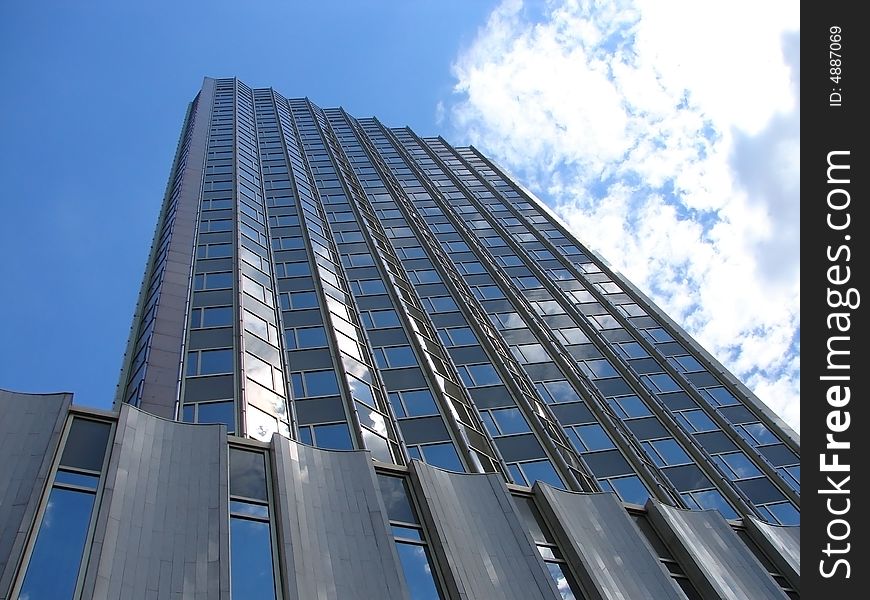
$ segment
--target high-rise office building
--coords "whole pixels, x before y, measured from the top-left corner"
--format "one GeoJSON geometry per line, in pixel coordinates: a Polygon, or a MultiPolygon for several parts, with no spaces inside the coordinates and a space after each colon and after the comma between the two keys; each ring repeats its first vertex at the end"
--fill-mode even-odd
{"type": "Polygon", "coordinates": [[[254,598],[794,598],[798,597],[799,439],[789,428],[645,296],[566,230],[553,213],[478,151],[363,119],[231,79],[207,79],[187,113],[143,282],[113,412],[71,408],[69,395],[0,395],[0,430],[15,461],[0,468],[0,502],[14,509],[0,517],[0,599],[177,597],[254,598]]]}

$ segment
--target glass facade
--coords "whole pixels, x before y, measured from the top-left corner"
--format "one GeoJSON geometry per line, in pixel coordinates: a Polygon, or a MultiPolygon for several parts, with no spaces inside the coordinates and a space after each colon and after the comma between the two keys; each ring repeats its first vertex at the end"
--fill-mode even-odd
{"type": "MultiPolygon", "coordinates": [[[[416,459],[451,471],[500,474],[506,482],[528,487],[539,481],[570,491],[613,491],[626,503],[642,505],[650,498],[681,508],[718,510],[728,520],[751,515],[773,524],[799,523],[799,445],[795,435],[647,298],[574,237],[548,209],[473,147],[453,147],[439,137],[421,138],[408,128],[387,128],[374,118],[356,119],[341,109],[322,109],[307,99],[288,99],[271,89],[252,89],[235,79],[208,80],[188,112],[131,336],[117,399],[166,417],[194,423],[224,423],[233,434],[268,442],[274,433],[325,449],[370,451],[376,461],[402,466],[416,459]],[[167,331],[176,322],[179,379],[150,363],[170,355],[154,353],[154,330],[167,331]],[[166,265],[177,253],[190,271],[170,287],[166,265]],[[148,386],[175,393],[172,406],[158,407],[149,397],[148,386]],[[182,321],[167,308],[180,287],[182,321]],[[199,188],[180,185],[201,168],[199,188]],[[192,231],[181,231],[181,218],[188,213],[192,231]],[[185,256],[177,237],[191,240],[185,256]]],[[[235,537],[253,540],[256,532],[239,530],[235,537]]],[[[554,574],[561,563],[555,558],[548,563],[554,574]]]]}

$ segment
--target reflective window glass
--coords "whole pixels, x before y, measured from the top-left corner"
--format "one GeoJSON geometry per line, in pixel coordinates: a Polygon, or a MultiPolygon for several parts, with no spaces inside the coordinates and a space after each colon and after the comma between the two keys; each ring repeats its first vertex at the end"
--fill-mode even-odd
{"type": "Polygon", "coordinates": [[[55,476],[55,483],[73,485],[95,490],[99,482],[99,477],[97,476],[85,474],[77,472],[58,470],[55,476]]]}
{"type": "Polygon", "coordinates": [[[545,563],[551,576],[556,583],[560,596],[562,600],[578,600],[572,591],[568,580],[568,576],[561,563],[553,562],[548,562],[545,563]]]}
{"type": "Polygon", "coordinates": [[[451,471],[465,472],[457,453],[452,443],[444,443],[442,444],[434,444],[426,446],[422,446],[422,452],[426,463],[451,471]]]}
{"type": "Polygon", "coordinates": [[[601,425],[595,424],[576,426],[575,428],[583,443],[586,449],[591,451],[609,449],[615,447],[612,441],[601,425]]]}
{"type": "Polygon", "coordinates": [[[207,307],[202,309],[202,319],[201,326],[206,327],[227,326],[232,324],[233,316],[233,309],[230,305],[223,307],[207,307]]]}
{"type": "Polygon", "coordinates": [[[509,408],[507,409],[493,410],[492,415],[498,426],[502,434],[506,434],[523,433],[531,431],[528,424],[518,408],[509,408]]]}
{"type": "Polygon", "coordinates": [[[230,534],[231,550],[231,564],[232,598],[254,598],[266,600],[275,598],[275,592],[271,540],[268,522],[232,517],[230,534]]]}
{"type": "Polygon", "coordinates": [[[264,457],[262,453],[230,448],[229,458],[230,462],[230,493],[233,495],[267,501],[267,489],[264,457]]]}
{"type": "Polygon", "coordinates": [[[414,391],[406,391],[401,394],[406,410],[407,416],[421,416],[437,414],[438,410],[436,406],[434,398],[429,390],[416,390],[414,391]]]}
{"type": "Polygon", "coordinates": [[[679,443],[672,439],[664,439],[651,442],[651,444],[662,458],[665,464],[670,465],[682,464],[692,462],[690,458],[679,444],[679,443]]]}
{"type": "Polygon", "coordinates": [[[410,595],[412,600],[440,600],[441,596],[438,592],[433,576],[433,571],[427,548],[421,545],[396,541],[396,547],[410,595]]]}
{"type": "Polygon", "coordinates": [[[343,423],[329,425],[320,425],[314,427],[314,437],[316,446],[321,448],[343,450],[353,450],[353,445],[347,425],[343,423]]]}
{"type": "MultiPolygon", "coordinates": [[[[764,425],[760,423],[743,425],[742,429],[750,435],[758,444],[767,444],[778,443],[780,440],[764,425]]],[[[740,431],[741,427],[738,427],[738,431],[740,431]]]]}
{"type": "Polygon", "coordinates": [[[231,401],[229,402],[224,402],[202,403],[198,405],[197,423],[222,423],[227,426],[229,433],[235,430],[235,403],[231,401]]]}
{"type": "Polygon", "coordinates": [[[644,505],[651,494],[637,476],[630,476],[627,477],[608,480],[623,502],[644,505]]]}
{"type": "Polygon", "coordinates": [[[219,350],[205,350],[200,352],[199,368],[196,374],[203,375],[226,373],[231,373],[233,370],[233,353],[232,349],[221,349],[219,350]]]}
{"type": "Polygon", "coordinates": [[[327,340],[324,327],[315,327],[299,328],[295,330],[296,334],[296,338],[297,348],[307,348],[322,347],[327,345],[327,340]]]}
{"type": "Polygon", "coordinates": [[[307,396],[335,395],[339,393],[338,383],[334,372],[330,370],[318,371],[307,372],[304,374],[305,390],[307,396]]]}
{"type": "Polygon", "coordinates": [[[378,480],[380,492],[386,508],[388,519],[392,521],[398,521],[408,523],[419,523],[416,514],[409,498],[405,482],[402,478],[378,474],[378,480]]]}
{"type": "Polygon", "coordinates": [[[20,598],[64,600],[72,598],[75,588],[94,501],[94,494],[58,488],[53,488],[50,493],[47,505],[28,566],[20,593],[20,598]]]}
{"type": "Polygon", "coordinates": [[[694,410],[681,413],[688,423],[690,430],[697,432],[706,431],[710,431],[718,429],[718,428],[708,415],[701,410],[694,410]]]}
{"type": "Polygon", "coordinates": [[[708,491],[693,492],[692,495],[695,500],[702,509],[714,509],[719,511],[725,519],[736,519],[738,516],[730,504],[718,490],[706,490],[708,491]]]}
{"type": "Polygon", "coordinates": [[[531,462],[521,464],[521,467],[530,486],[538,480],[554,487],[563,488],[564,484],[549,461],[543,460],[531,462]]]}
{"type": "Polygon", "coordinates": [[[499,384],[501,380],[493,366],[489,363],[485,364],[468,365],[464,367],[470,377],[470,382],[466,385],[481,386],[499,384]]]}

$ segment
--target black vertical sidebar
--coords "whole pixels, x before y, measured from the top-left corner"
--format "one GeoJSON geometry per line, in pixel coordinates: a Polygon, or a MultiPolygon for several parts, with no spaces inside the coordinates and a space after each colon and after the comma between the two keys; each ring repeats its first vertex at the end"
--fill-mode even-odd
{"type": "Polygon", "coordinates": [[[870,291],[865,287],[870,266],[865,250],[870,221],[866,210],[868,169],[867,85],[863,80],[867,63],[867,22],[858,16],[857,3],[815,3],[803,5],[801,96],[804,135],[801,148],[802,236],[802,386],[801,425],[802,451],[801,596],[805,598],[865,599],[869,578],[867,517],[870,476],[867,467],[870,444],[870,416],[868,412],[867,313],[870,308],[870,291]]]}

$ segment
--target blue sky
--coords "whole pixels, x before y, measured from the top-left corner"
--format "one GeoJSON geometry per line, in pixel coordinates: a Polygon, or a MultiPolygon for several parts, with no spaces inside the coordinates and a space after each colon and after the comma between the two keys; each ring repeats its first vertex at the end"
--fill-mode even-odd
{"type": "Polygon", "coordinates": [[[354,116],[374,115],[390,126],[409,125],[422,135],[440,133],[455,144],[478,144],[552,206],[580,236],[656,299],[794,426],[799,424],[799,314],[796,185],[798,147],[799,15],[795,2],[746,5],[756,17],[746,24],[739,7],[715,3],[622,1],[593,6],[570,0],[528,3],[460,0],[435,2],[386,0],[367,2],[56,2],[4,3],[0,8],[0,71],[5,85],[0,100],[0,174],[2,178],[0,356],[0,387],[24,391],[74,391],[78,403],[107,407],[111,401],[135,301],[185,108],[205,76],[237,76],[253,87],[272,86],[287,96],[307,96],[322,106],[343,106],[354,116]]]}

